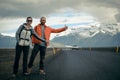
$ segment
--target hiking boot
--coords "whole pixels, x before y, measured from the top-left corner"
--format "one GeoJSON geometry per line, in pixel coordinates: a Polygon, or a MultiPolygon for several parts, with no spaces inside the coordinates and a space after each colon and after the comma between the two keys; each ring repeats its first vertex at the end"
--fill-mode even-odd
{"type": "Polygon", "coordinates": [[[28,76],[30,74],[26,72],[27,73],[23,73],[24,76],[28,76]]]}
{"type": "Polygon", "coordinates": [[[16,74],[12,74],[12,77],[15,78],[16,76],[16,74]]]}
{"type": "Polygon", "coordinates": [[[41,74],[45,75],[46,74],[44,70],[42,68],[40,71],[40,75],[41,74]]]}
{"type": "Polygon", "coordinates": [[[30,74],[32,70],[32,68],[28,68],[27,72],[30,74]]]}

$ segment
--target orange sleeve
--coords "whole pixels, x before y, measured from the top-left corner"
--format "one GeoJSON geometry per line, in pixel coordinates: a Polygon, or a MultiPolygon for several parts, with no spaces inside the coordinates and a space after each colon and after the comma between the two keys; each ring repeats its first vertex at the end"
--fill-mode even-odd
{"type": "Polygon", "coordinates": [[[66,28],[63,28],[55,29],[51,28],[51,32],[54,33],[58,33],[66,30],[64,29],[66,28]]]}

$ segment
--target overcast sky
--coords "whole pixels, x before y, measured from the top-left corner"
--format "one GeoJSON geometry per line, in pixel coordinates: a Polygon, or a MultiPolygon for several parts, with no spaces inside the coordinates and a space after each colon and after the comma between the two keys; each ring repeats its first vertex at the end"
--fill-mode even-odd
{"type": "Polygon", "coordinates": [[[47,24],[52,26],[56,28],[60,26],[63,26],[63,24],[67,24],[70,26],[72,26],[84,24],[94,23],[98,22],[103,23],[119,23],[120,21],[120,0],[0,0],[0,29],[0,33],[3,32],[3,33],[6,32],[14,33],[17,30],[18,26],[24,22],[27,16],[32,16],[34,19],[34,21],[32,25],[34,26],[39,23],[39,18],[42,16],[46,16],[47,18],[47,24]]]}

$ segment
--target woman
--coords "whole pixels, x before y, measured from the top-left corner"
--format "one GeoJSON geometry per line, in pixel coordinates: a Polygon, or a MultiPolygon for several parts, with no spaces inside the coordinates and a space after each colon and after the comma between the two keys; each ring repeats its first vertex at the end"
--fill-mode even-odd
{"type": "Polygon", "coordinates": [[[17,39],[16,48],[16,52],[14,64],[13,69],[13,77],[15,77],[18,71],[20,57],[23,50],[23,73],[25,76],[29,75],[27,71],[27,62],[29,50],[30,45],[29,47],[30,43],[31,39],[30,41],[32,35],[33,35],[38,39],[44,42],[46,42],[46,41],[39,37],[35,32],[31,25],[32,23],[32,17],[27,17],[26,22],[27,23],[25,23],[19,27],[19,28],[16,33],[16,41],[17,39]]]}

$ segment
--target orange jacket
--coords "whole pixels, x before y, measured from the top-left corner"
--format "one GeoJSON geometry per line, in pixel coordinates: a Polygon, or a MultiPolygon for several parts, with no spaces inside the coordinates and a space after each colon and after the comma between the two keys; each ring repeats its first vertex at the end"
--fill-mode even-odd
{"type": "MultiPolygon", "coordinates": [[[[61,32],[65,30],[65,28],[54,29],[48,26],[44,25],[45,27],[44,32],[45,36],[45,40],[49,41],[50,35],[52,33],[57,33],[61,32]]],[[[38,24],[38,25],[34,27],[35,32],[41,37],[42,37],[42,31],[41,24],[38,24]]],[[[33,36],[32,37],[32,43],[40,44],[42,42],[33,36]]],[[[47,43],[47,47],[49,44],[50,43],[47,43]]]]}

